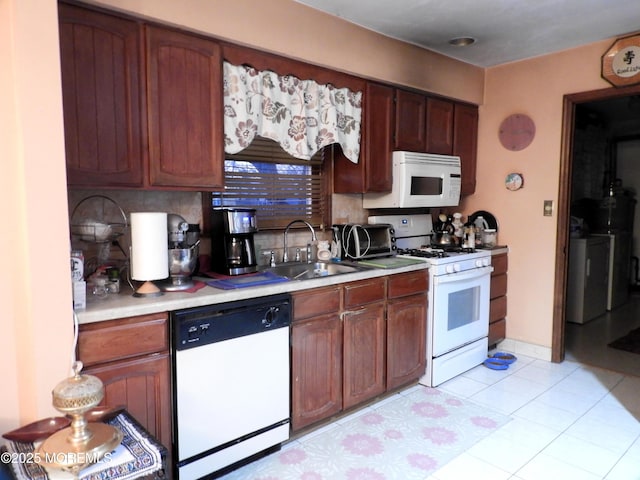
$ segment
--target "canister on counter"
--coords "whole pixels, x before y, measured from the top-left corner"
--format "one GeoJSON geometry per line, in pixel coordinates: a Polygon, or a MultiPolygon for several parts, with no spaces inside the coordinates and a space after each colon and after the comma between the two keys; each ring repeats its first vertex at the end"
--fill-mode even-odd
{"type": "Polygon", "coordinates": [[[482,246],[488,248],[494,248],[497,244],[497,233],[496,229],[484,229],[482,232],[482,246]]]}
{"type": "Polygon", "coordinates": [[[84,280],[84,256],[82,250],[71,250],[71,275],[72,281],[80,281],[84,280]]]}

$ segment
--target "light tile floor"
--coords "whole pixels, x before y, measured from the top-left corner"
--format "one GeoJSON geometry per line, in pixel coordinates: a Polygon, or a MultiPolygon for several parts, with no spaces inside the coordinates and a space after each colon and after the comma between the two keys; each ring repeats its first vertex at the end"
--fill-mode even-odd
{"type": "Polygon", "coordinates": [[[493,435],[483,440],[430,476],[428,480],[456,480],[464,478],[499,480],[503,479],[526,480],[556,479],[573,480],[640,480],[640,359],[640,355],[624,352],[606,346],[609,342],[640,326],[640,296],[634,295],[627,304],[584,325],[568,324],[565,331],[566,361],[556,364],[521,356],[507,371],[494,371],[481,366],[443,384],[439,388],[511,416],[513,420],[493,435]]]}
{"type": "Polygon", "coordinates": [[[561,478],[567,480],[615,479],[640,480],[640,378],[571,361],[556,364],[520,356],[517,361],[506,371],[493,371],[481,365],[437,388],[511,416],[513,420],[492,435],[483,440],[430,476],[429,480],[455,480],[464,478],[500,480],[505,479],[534,480],[561,478]]]}

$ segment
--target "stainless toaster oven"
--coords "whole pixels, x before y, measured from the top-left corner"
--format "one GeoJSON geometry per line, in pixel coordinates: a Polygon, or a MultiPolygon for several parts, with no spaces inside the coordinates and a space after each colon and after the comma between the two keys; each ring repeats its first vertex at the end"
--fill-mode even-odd
{"type": "Polygon", "coordinates": [[[357,260],[396,255],[396,245],[395,232],[391,224],[340,224],[333,226],[334,236],[336,243],[341,246],[341,258],[344,260],[357,260]]]}

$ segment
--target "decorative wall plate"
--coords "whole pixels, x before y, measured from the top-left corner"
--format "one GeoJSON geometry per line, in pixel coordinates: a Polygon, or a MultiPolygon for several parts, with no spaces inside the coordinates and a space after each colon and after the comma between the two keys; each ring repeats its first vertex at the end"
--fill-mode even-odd
{"type": "Polygon", "coordinates": [[[617,87],[632,85],[640,82],[640,35],[636,35],[619,39],[606,51],[602,58],[602,77],[613,85],[617,87]]]}
{"type": "Polygon", "coordinates": [[[498,135],[501,143],[506,149],[514,151],[524,150],[534,139],[536,129],[535,124],[529,116],[522,114],[513,114],[504,119],[500,126],[498,135]]]}
{"type": "Polygon", "coordinates": [[[505,185],[508,190],[513,191],[519,190],[523,186],[524,180],[521,173],[511,173],[506,176],[505,181],[505,185]]]}

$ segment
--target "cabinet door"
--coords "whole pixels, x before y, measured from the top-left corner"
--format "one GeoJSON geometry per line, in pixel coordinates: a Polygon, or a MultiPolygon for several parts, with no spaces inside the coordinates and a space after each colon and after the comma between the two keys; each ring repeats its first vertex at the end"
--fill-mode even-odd
{"type": "Polygon", "coordinates": [[[426,103],[426,152],[431,153],[447,155],[451,155],[453,151],[454,104],[450,101],[428,97],[426,103]]]}
{"type": "Polygon", "coordinates": [[[171,448],[171,426],[169,353],[140,357],[131,360],[114,362],[86,369],[83,373],[94,375],[100,379],[104,385],[105,394],[102,404],[110,406],[124,405],[129,413],[153,436],[169,449],[171,448]]]}
{"type": "Polygon", "coordinates": [[[380,302],[360,309],[345,312],[343,317],[344,339],[343,404],[345,409],[368,400],[385,391],[385,332],[384,303],[380,302]]]}
{"type": "Polygon", "coordinates": [[[60,3],[59,8],[59,26],[67,179],[69,185],[85,187],[89,186],[140,187],[144,181],[142,150],[142,88],[143,82],[140,64],[140,27],[136,22],[60,3]]]}
{"type": "Polygon", "coordinates": [[[366,105],[365,130],[365,156],[367,164],[366,192],[385,192],[391,190],[392,182],[392,145],[393,125],[395,110],[393,88],[368,82],[366,91],[368,98],[366,105]]]}
{"type": "Polygon", "coordinates": [[[342,325],[338,315],[325,315],[308,321],[296,322],[292,325],[292,403],[291,424],[294,431],[338,413],[342,408],[342,325]]]}
{"type": "Polygon", "coordinates": [[[223,182],[224,154],[222,100],[222,61],[221,48],[216,42],[195,36],[157,27],[147,26],[147,55],[150,182],[152,186],[168,186],[214,190],[222,188],[223,182]]]}
{"type": "Polygon", "coordinates": [[[455,104],[454,115],[453,154],[459,156],[461,160],[461,196],[466,196],[474,193],[476,185],[476,166],[478,123],[478,110],[475,106],[459,104],[455,104]]]}
{"type": "Polygon", "coordinates": [[[359,162],[355,164],[342,155],[339,148],[334,160],[334,193],[352,193],[383,192],[391,190],[392,177],[391,166],[392,139],[394,124],[394,88],[369,82],[365,90],[361,142],[361,152],[359,162]]]}
{"type": "Polygon", "coordinates": [[[396,94],[395,135],[395,150],[402,150],[420,152],[425,152],[426,144],[426,98],[424,95],[403,90],[397,89],[396,94]]]}
{"type": "Polygon", "coordinates": [[[387,383],[386,388],[389,390],[416,380],[425,373],[426,365],[426,353],[427,297],[425,293],[387,302],[387,383]]]}

